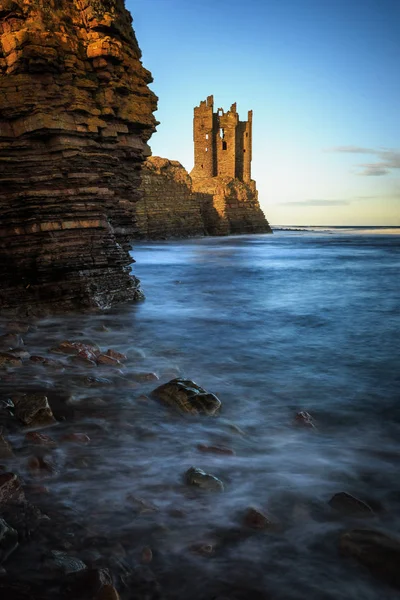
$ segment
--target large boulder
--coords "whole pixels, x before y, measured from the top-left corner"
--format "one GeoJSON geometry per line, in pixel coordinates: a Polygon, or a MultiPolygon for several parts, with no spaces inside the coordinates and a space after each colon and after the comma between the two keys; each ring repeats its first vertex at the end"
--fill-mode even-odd
{"type": "Polygon", "coordinates": [[[216,395],[209,392],[191,380],[185,380],[180,378],[176,378],[156,388],[152,393],[155,398],[167,405],[174,408],[180,412],[195,415],[200,414],[213,415],[217,414],[221,406],[221,402],[216,395]]]}

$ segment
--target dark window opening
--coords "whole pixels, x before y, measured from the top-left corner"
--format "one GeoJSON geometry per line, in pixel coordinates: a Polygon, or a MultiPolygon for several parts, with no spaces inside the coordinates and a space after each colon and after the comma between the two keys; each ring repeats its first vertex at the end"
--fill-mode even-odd
{"type": "Polygon", "coordinates": [[[203,168],[203,163],[201,166],[202,170],[203,168]]]}
{"type": "Polygon", "coordinates": [[[246,151],[246,149],[243,149],[244,154],[246,151]]]}
{"type": "Polygon", "coordinates": [[[227,145],[226,141],[223,141],[222,144],[222,150],[227,150],[227,145]]]}
{"type": "Polygon", "coordinates": [[[246,137],[248,137],[248,132],[246,132],[246,137]]]}

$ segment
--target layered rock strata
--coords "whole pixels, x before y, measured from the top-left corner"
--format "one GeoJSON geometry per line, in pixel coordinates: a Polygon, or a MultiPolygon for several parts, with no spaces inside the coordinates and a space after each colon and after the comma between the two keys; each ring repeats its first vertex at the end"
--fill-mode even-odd
{"type": "Polygon", "coordinates": [[[150,239],[160,239],[172,237],[182,238],[191,236],[263,233],[271,233],[271,229],[259,205],[255,182],[246,183],[235,178],[223,177],[215,177],[205,180],[193,180],[184,168],[179,162],[157,157],[149,157],[143,165],[142,180],[143,199],[136,204],[136,213],[138,237],[150,239]]]}
{"type": "Polygon", "coordinates": [[[187,172],[179,162],[157,157],[149,157],[144,164],[142,172],[142,181],[143,199],[137,203],[136,212],[136,223],[140,237],[147,239],[158,239],[162,238],[199,236],[205,234],[205,227],[202,214],[202,204],[208,200],[205,196],[202,200],[199,195],[192,192],[192,184],[191,179],[187,172]]]}
{"type": "Polygon", "coordinates": [[[48,305],[52,308],[104,307],[139,296],[138,281],[130,275],[129,241],[134,235],[134,206],[140,198],[140,166],[148,152],[147,142],[155,127],[156,96],[147,88],[152,76],[141,64],[141,55],[131,24],[132,20],[122,0],[1,0],[0,5],[0,307],[48,305]]]}

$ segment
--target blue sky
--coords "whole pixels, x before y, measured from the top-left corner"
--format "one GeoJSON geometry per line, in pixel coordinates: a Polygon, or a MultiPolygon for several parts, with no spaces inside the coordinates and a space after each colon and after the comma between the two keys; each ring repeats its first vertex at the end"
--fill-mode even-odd
{"type": "Polygon", "coordinates": [[[192,121],[194,106],[213,93],[216,105],[227,110],[236,100],[241,118],[246,119],[248,109],[254,110],[252,175],[257,182],[260,203],[269,221],[274,224],[400,225],[400,0],[200,0],[127,0],[126,4],[134,19],[134,26],[143,55],[143,64],[154,74],[152,88],[159,97],[158,130],[150,140],[153,154],[178,160],[190,171],[193,165],[192,121]]]}

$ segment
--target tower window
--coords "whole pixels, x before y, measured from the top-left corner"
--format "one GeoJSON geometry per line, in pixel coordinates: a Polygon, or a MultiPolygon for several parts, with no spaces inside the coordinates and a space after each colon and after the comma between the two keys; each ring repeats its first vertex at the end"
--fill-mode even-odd
{"type": "Polygon", "coordinates": [[[206,146],[205,151],[208,152],[208,147],[207,148],[206,146]]]}
{"type": "Polygon", "coordinates": [[[248,132],[246,132],[246,137],[248,137],[248,132]]]}
{"type": "Polygon", "coordinates": [[[220,128],[220,138],[223,139],[224,139],[225,135],[224,130],[224,128],[220,128]]]}
{"type": "Polygon", "coordinates": [[[206,141],[207,140],[209,139],[209,135],[207,133],[205,136],[206,141]]]}
{"type": "Polygon", "coordinates": [[[243,149],[244,154],[246,151],[246,149],[243,149]]]}
{"type": "Polygon", "coordinates": [[[222,150],[227,150],[227,143],[228,142],[224,141],[222,143],[222,150]]]}

